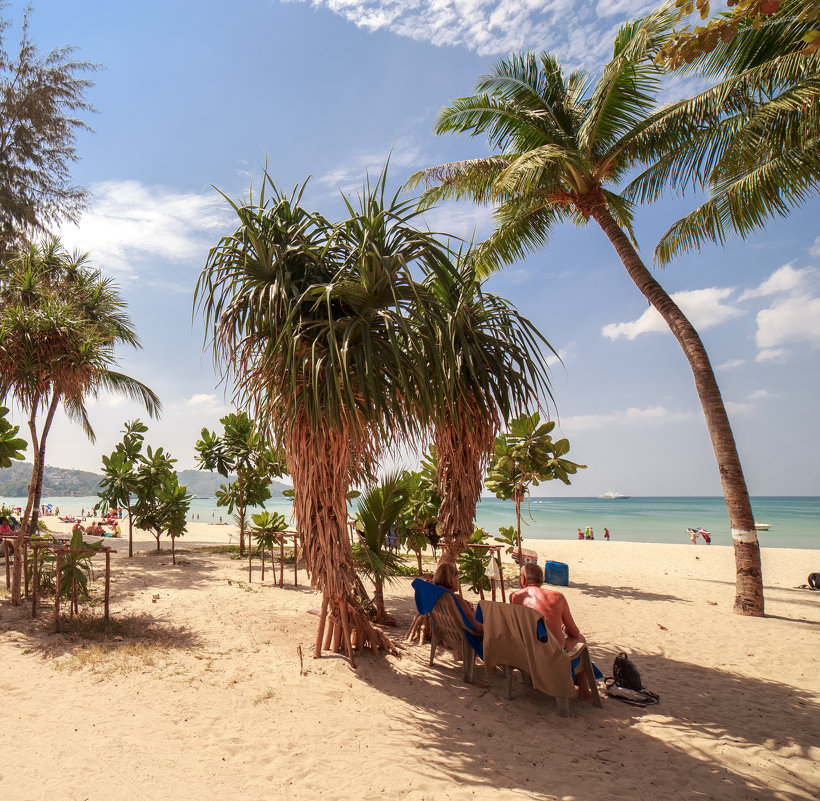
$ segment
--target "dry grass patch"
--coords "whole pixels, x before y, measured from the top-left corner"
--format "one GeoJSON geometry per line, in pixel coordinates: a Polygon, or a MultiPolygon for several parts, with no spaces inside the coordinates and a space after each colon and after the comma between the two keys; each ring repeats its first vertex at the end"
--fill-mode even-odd
{"type": "Polygon", "coordinates": [[[166,641],[154,641],[152,642],[107,642],[84,645],[54,663],[56,668],[70,672],[87,670],[95,674],[129,673],[142,668],[164,664],[165,659],[173,648],[172,644],[166,641]]]}

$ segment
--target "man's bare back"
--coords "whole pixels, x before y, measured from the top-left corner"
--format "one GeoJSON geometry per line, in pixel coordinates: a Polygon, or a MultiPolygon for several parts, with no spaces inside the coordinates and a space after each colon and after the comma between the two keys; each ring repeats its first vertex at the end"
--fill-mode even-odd
{"type": "Polygon", "coordinates": [[[543,615],[546,625],[561,646],[569,650],[577,643],[586,641],[571,616],[568,604],[562,593],[552,590],[547,590],[540,586],[528,585],[510,595],[510,602],[535,609],[543,615]]]}

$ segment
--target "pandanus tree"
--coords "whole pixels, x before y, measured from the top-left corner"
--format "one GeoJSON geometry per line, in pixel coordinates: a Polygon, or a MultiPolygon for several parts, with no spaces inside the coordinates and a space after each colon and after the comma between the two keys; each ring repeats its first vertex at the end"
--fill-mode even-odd
{"type": "Polygon", "coordinates": [[[628,173],[654,157],[659,139],[674,143],[691,134],[691,125],[674,114],[679,106],[655,107],[662,74],[646,57],[657,50],[671,30],[675,13],[666,8],[620,28],[615,41],[613,55],[594,84],[580,71],[566,76],[554,55],[521,54],[500,62],[476,85],[476,94],[456,100],[441,111],[435,128],[438,133],[486,134],[494,153],[487,157],[442,165],[417,173],[412,182],[428,182],[424,200],[428,205],[449,199],[468,199],[495,206],[496,231],[475,251],[480,270],[494,271],[545,245],[555,224],[567,220],[584,226],[591,218],[607,236],[636,286],[663,318],[683,350],[691,368],[716,457],[733,534],[736,562],[736,609],[744,614],[763,615],[763,593],[759,549],[749,497],[730,423],[706,349],[694,327],[641,260],[634,241],[632,202],[617,189],[628,173]]]}
{"type": "Polygon", "coordinates": [[[437,483],[442,502],[438,516],[442,541],[442,560],[455,564],[473,531],[476,505],[480,497],[483,478],[499,429],[511,414],[539,404],[550,395],[545,361],[541,356],[542,347],[555,352],[532,324],[504,299],[485,291],[468,254],[455,269],[431,274],[425,284],[440,305],[444,324],[436,331],[436,350],[441,366],[441,399],[436,408],[433,437],[438,458],[437,483]]]}
{"type": "MultiPolygon", "coordinates": [[[[61,404],[70,420],[79,422],[92,441],[96,438],[87,413],[86,402],[104,392],[114,392],[143,403],[151,416],[158,414],[161,405],[156,395],[144,384],[116,370],[118,348],[124,345],[139,347],[140,343],[115,284],[87,264],[87,255],[69,255],[55,238],[6,257],[0,268],[0,398],[12,398],[27,415],[33,454],[33,466],[24,521],[17,547],[22,547],[23,532],[27,526],[30,534],[36,532],[42,492],[47,437],[57,409],[61,404]],[[43,411],[45,415],[38,429],[38,414],[43,411]]],[[[16,562],[11,600],[19,603],[21,575],[16,562]]]]}
{"type": "Polygon", "coordinates": [[[373,188],[367,184],[356,207],[345,198],[348,218],[335,225],[300,205],[304,184],[289,195],[279,191],[267,173],[258,199],[245,204],[231,203],[240,225],[212,249],[195,291],[195,306],[202,309],[216,361],[225,376],[235,378],[235,403],[249,412],[285,450],[295,490],[294,508],[300,540],[312,584],[324,595],[315,651],[344,648],[353,663],[353,647],[394,650],[392,644],[372,623],[354,592],[357,584],[347,527],[347,487],[371,478],[382,450],[417,434],[431,414],[429,331],[436,304],[411,273],[411,268],[440,269],[448,256],[433,237],[414,228],[415,202],[385,195],[385,172],[373,188]]]}

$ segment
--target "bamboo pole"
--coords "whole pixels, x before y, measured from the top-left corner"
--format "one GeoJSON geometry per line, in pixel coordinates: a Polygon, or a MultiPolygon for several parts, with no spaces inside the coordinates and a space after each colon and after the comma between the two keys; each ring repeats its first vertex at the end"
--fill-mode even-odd
{"type": "Polygon", "coordinates": [[[251,539],[249,534],[248,539],[248,580],[250,584],[252,581],[252,552],[251,539]]]}
{"type": "Polygon", "coordinates": [[[264,543],[259,547],[261,547],[261,556],[262,560],[261,577],[261,582],[264,582],[265,576],[265,552],[264,543]]]}
{"type": "Polygon", "coordinates": [[[284,581],[283,577],[284,567],[284,534],[279,535],[280,551],[280,576],[279,585],[282,589],[284,581]]]}
{"type": "Polygon", "coordinates": [[[326,622],[328,607],[328,599],[325,597],[322,604],[321,612],[315,645],[314,658],[319,658],[321,655],[321,648],[326,622]]]}
{"type": "Polygon", "coordinates": [[[62,549],[58,549],[56,552],[56,578],[55,601],[55,630],[58,634],[60,630],[60,598],[61,576],[62,549]]]}
{"type": "Polygon", "coordinates": [[[104,600],[104,620],[109,621],[110,582],[110,548],[105,548],[106,564],[104,600]]]}
{"type": "Polygon", "coordinates": [[[29,593],[28,559],[28,545],[27,540],[23,539],[23,562],[24,584],[24,597],[28,599],[29,593]]]}
{"type": "Polygon", "coordinates": [[[32,599],[32,608],[31,615],[33,619],[37,616],[38,586],[39,582],[38,559],[39,549],[35,547],[32,554],[33,564],[32,570],[33,574],[32,599]]]}

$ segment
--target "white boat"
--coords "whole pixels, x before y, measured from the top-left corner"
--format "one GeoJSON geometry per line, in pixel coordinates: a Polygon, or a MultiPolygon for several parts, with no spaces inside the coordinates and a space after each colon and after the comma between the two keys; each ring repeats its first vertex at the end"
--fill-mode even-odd
{"type": "Polygon", "coordinates": [[[771,523],[764,523],[755,521],[755,529],[759,531],[768,531],[771,527],[771,523]]]}
{"type": "Polygon", "coordinates": [[[630,496],[613,491],[610,490],[599,495],[598,498],[601,499],[625,499],[630,498],[630,496]]]}

